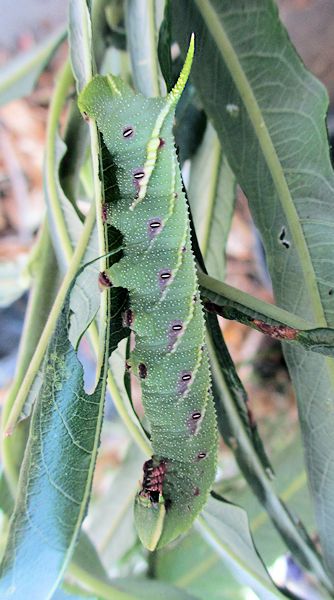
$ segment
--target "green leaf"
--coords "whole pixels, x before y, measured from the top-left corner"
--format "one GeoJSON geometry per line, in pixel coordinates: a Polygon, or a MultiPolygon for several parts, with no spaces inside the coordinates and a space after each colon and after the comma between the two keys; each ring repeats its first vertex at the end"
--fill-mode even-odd
{"type": "Polygon", "coordinates": [[[215,317],[208,315],[209,326],[208,345],[213,377],[213,386],[217,411],[218,426],[226,442],[233,450],[238,463],[243,474],[253,491],[265,508],[287,546],[297,560],[305,567],[318,574],[319,579],[327,583],[320,556],[300,520],[296,520],[282,501],[277,495],[273,481],[273,472],[264,452],[261,440],[247,410],[245,392],[233,366],[231,359],[224,344],[219,326],[215,317]]]}
{"type": "Polygon", "coordinates": [[[136,89],[146,96],[159,96],[162,83],[159,67],[157,52],[157,44],[158,38],[156,29],[159,16],[156,4],[153,0],[147,0],[145,10],[143,10],[142,0],[131,0],[126,3],[126,10],[127,40],[131,60],[134,84],[136,89]]]}
{"type": "Polygon", "coordinates": [[[11,522],[9,536],[1,568],[0,595],[5,597],[14,590],[17,597],[39,599],[44,600],[51,597],[57,586],[71,557],[87,508],[99,442],[103,412],[107,366],[108,334],[105,338],[104,358],[95,391],[90,396],[84,392],[83,369],[67,336],[70,312],[70,293],[69,291],[49,345],[43,370],[43,385],[34,407],[29,437],[21,470],[17,499],[11,522]]]}
{"type": "Polygon", "coordinates": [[[164,16],[159,30],[158,51],[159,63],[166,84],[167,92],[170,92],[174,84],[172,69],[171,44],[171,4],[170,0],[166,0],[165,3],[164,16]]]}
{"type": "MultiPolygon", "coordinates": [[[[287,438],[280,440],[281,448],[271,449],[274,453],[272,460],[275,472],[275,488],[280,497],[284,500],[295,520],[300,519],[307,524],[312,534],[315,530],[315,526],[310,496],[308,488],[303,458],[303,451],[300,436],[296,435],[294,439],[287,444],[287,438]]],[[[266,565],[271,566],[277,558],[287,552],[286,548],[270,520],[269,516],[265,509],[251,492],[250,487],[243,485],[231,485],[228,480],[221,483],[220,492],[230,501],[239,505],[247,511],[251,530],[258,550],[266,565]]],[[[277,434],[278,438],[282,437],[277,434]]]]}
{"type": "Polygon", "coordinates": [[[249,528],[247,514],[243,509],[224,501],[221,497],[210,498],[205,510],[197,521],[196,525],[209,544],[213,546],[228,565],[237,579],[254,590],[261,600],[272,600],[276,598],[283,598],[283,596],[275,587],[255,549],[249,528]]]}
{"type": "Polygon", "coordinates": [[[146,457],[136,446],[131,445],[121,465],[102,496],[97,500],[92,507],[88,526],[90,535],[99,551],[108,570],[114,568],[117,563],[131,547],[135,541],[136,535],[134,528],[133,504],[138,485],[139,475],[146,457]],[[101,515],[105,516],[101,520],[101,515]]]}
{"type": "Polygon", "coordinates": [[[116,585],[125,592],[129,594],[133,600],[190,600],[194,600],[197,597],[183,590],[180,590],[175,587],[156,580],[133,578],[129,577],[125,579],[118,579],[112,580],[113,584],[116,585]]]}
{"type": "Polygon", "coordinates": [[[101,579],[107,578],[107,574],[94,545],[87,534],[83,531],[81,531],[77,544],[75,548],[71,563],[101,579]]]}
{"type": "Polygon", "coordinates": [[[225,276],[225,254],[227,239],[230,229],[232,217],[234,210],[236,190],[236,181],[224,154],[216,133],[209,122],[203,142],[191,162],[190,178],[188,192],[192,215],[201,252],[208,272],[211,276],[223,280],[225,276]]]}
{"type": "Polygon", "coordinates": [[[70,57],[73,71],[76,81],[77,93],[79,94],[88,81],[92,78],[93,73],[92,66],[92,40],[90,16],[86,1],[77,0],[70,0],[69,7],[69,35],[70,57]]]}
{"type": "Polygon", "coordinates": [[[5,515],[9,516],[13,510],[14,506],[13,498],[4,473],[3,470],[0,475],[0,509],[5,515]]]}
{"type": "MultiPolygon", "coordinates": [[[[211,0],[182,1],[172,4],[176,36],[185,50],[190,31],[195,31],[198,39],[197,58],[192,72],[206,108],[224,145],[229,162],[249,201],[252,213],[263,238],[277,303],[281,306],[304,317],[322,327],[333,325],[333,274],[334,246],[330,242],[334,219],[333,197],[334,179],[329,157],[325,120],[328,99],[323,87],[305,68],[296,54],[278,18],[276,5],[270,0],[259,3],[255,0],[229,0],[223,3],[211,0]],[[207,64],[215,64],[215,80],[212,79],[207,64]]],[[[320,537],[327,567],[332,579],[334,572],[334,539],[331,533],[333,516],[334,444],[334,363],[333,359],[308,354],[302,349],[289,347],[284,350],[297,394],[309,476],[320,537]]]]}
{"type": "MultiPolygon", "coordinates": [[[[70,567],[69,572],[72,579],[74,578],[90,592],[97,596],[101,600],[132,600],[155,600],[158,598],[162,600],[195,600],[195,597],[188,593],[164,582],[143,578],[128,577],[126,578],[116,578],[110,579],[105,575],[96,572],[96,558],[90,549],[86,554],[85,559],[73,560],[70,567]],[[92,561],[89,560],[89,555],[92,556],[92,561]]],[[[86,538],[85,542],[86,550],[88,549],[89,540],[86,538]]]]}
{"type": "Polygon", "coordinates": [[[159,579],[175,585],[192,593],[201,600],[245,600],[245,588],[239,584],[233,576],[227,566],[223,562],[216,551],[207,542],[199,532],[192,529],[188,534],[171,547],[167,547],[157,552],[156,565],[156,575],[159,579]]]}
{"type": "Polygon", "coordinates": [[[207,119],[195,88],[188,80],[176,109],[174,128],[175,144],[178,149],[178,156],[181,167],[186,160],[192,157],[201,143],[204,135],[207,119]]]}
{"type": "MultiPolygon", "coordinates": [[[[156,567],[156,576],[164,580],[186,589],[203,600],[222,600],[245,600],[246,594],[245,588],[238,583],[222,561],[218,553],[196,532],[192,531],[175,546],[158,552],[156,567]]],[[[274,468],[277,476],[276,481],[277,492],[302,519],[309,524],[312,519],[312,512],[304,468],[302,450],[300,440],[294,440],[281,451],[277,448],[273,460],[274,468]]],[[[224,479],[219,487],[224,495],[231,501],[237,503],[247,511],[252,535],[256,543],[256,547],[267,566],[271,566],[276,559],[285,553],[285,546],[271,522],[267,514],[247,485],[240,482],[230,483],[229,479],[224,479]]]]}
{"type": "Polygon", "coordinates": [[[41,73],[49,62],[60,43],[64,40],[66,33],[62,27],[60,30],[48,37],[41,43],[35,46],[31,51],[20,54],[18,57],[8,63],[2,70],[0,80],[0,106],[23,96],[29,95],[32,91],[41,73]]]}

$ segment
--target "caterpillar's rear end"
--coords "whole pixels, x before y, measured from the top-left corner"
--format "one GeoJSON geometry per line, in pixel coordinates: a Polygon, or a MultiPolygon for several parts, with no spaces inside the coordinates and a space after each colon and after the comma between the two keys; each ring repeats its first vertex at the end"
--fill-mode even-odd
{"type": "Polygon", "coordinates": [[[135,334],[135,348],[129,361],[132,370],[141,379],[143,404],[150,426],[153,457],[144,464],[142,484],[135,501],[135,519],[138,533],[144,545],[150,549],[161,547],[188,529],[204,505],[215,475],[217,448],[216,420],[211,391],[209,365],[205,341],[205,328],[190,237],[189,218],[172,133],[174,110],[189,74],[193,53],[193,39],[180,78],[171,93],[165,99],[148,99],[135,94],[116,77],[95,77],[80,96],[80,109],[95,119],[116,165],[117,194],[107,194],[103,214],[124,236],[124,257],[110,268],[108,275],[113,285],[128,288],[130,308],[124,318],[135,334]]]}

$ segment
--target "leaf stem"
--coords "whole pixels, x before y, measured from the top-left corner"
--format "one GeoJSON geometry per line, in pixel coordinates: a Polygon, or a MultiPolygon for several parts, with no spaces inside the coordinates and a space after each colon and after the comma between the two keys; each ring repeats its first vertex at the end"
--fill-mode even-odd
{"type": "Polygon", "coordinates": [[[303,318],[275,305],[255,297],[226,283],[211,277],[198,268],[197,273],[199,284],[202,288],[204,295],[206,290],[212,293],[209,298],[214,302],[214,295],[220,296],[229,301],[231,305],[238,305],[242,308],[245,308],[253,313],[254,317],[261,315],[267,318],[287,325],[292,328],[305,330],[315,328],[315,324],[308,321],[303,318]]]}

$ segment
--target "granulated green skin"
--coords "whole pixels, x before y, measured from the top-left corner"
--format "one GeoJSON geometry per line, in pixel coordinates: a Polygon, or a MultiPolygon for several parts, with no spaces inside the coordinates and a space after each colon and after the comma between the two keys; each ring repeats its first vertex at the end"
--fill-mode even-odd
{"type": "Polygon", "coordinates": [[[135,521],[141,541],[149,548],[161,547],[188,529],[204,505],[215,476],[217,448],[216,420],[211,391],[208,357],[205,345],[205,327],[190,239],[189,217],[176,155],[172,130],[175,106],[185,82],[179,88],[172,103],[170,95],[163,99],[148,98],[135,94],[119,78],[96,76],[80,95],[79,108],[95,120],[116,166],[117,188],[106,191],[107,209],[107,220],[124,235],[124,256],[108,270],[113,285],[128,289],[133,320],[131,327],[135,334],[135,347],[130,360],[132,372],[147,375],[141,380],[143,406],[150,425],[154,462],[166,461],[166,472],[159,504],[151,502],[148,494],[139,491],[135,504],[135,521]],[[148,180],[137,180],[133,175],[150,172],[148,180]],[[167,273],[171,274],[167,280],[160,276],[167,273]],[[182,324],[182,331],[171,329],[182,324]],[[123,134],[131,128],[132,132],[128,137],[123,134]],[[151,222],[162,224],[152,229],[151,222]],[[190,375],[192,379],[183,381],[182,377],[190,375]]]}

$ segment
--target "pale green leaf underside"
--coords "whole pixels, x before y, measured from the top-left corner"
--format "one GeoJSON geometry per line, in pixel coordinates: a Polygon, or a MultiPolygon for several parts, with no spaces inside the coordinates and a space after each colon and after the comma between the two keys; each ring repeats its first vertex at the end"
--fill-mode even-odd
{"type": "MultiPolygon", "coordinates": [[[[333,325],[334,315],[333,287],[334,246],[332,241],[334,222],[334,180],[329,158],[325,125],[327,97],[321,84],[307,72],[298,58],[277,18],[277,9],[272,1],[257,2],[198,0],[194,3],[184,0],[174,3],[175,31],[184,48],[189,31],[194,31],[200,41],[197,47],[197,58],[192,72],[204,104],[214,123],[232,168],[250,203],[251,210],[264,242],[277,303],[286,309],[322,326],[333,325]],[[207,64],[215,64],[214,78],[207,64]]],[[[333,359],[307,354],[303,349],[287,348],[286,355],[297,392],[311,488],[315,504],[318,527],[329,572],[334,573],[334,539],[331,534],[334,508],[333,493],[334,467],[334,366],[333,359]]]]}
{"type": "Polygon", "coordinates": [[[67,337],[69,314],[69,292],[49,345],[43,370],[43,383],[34,407],[29,437],[21,470],[17,499],[11,522],[9,536],[1,568],[0,597],[29,598],[44,600],[51,597],[58,584],[72,553],[87,506],[95,464],[103,413],[107,360],[105,356],[101,378],[93,394],[85,394],[83,387],[83,370],[67,337]]]}
{"type": "Polygon", "coordinates": [[[211,498],[196,525],[205,538],[209,542],[228,565],[234,575],[242,584],[250,586],[258,595],[261,600],[272,600],[283,597],[280,592],[276,589],[255,549],[251,536],[246,512],[237,506],[211,498]]]}

